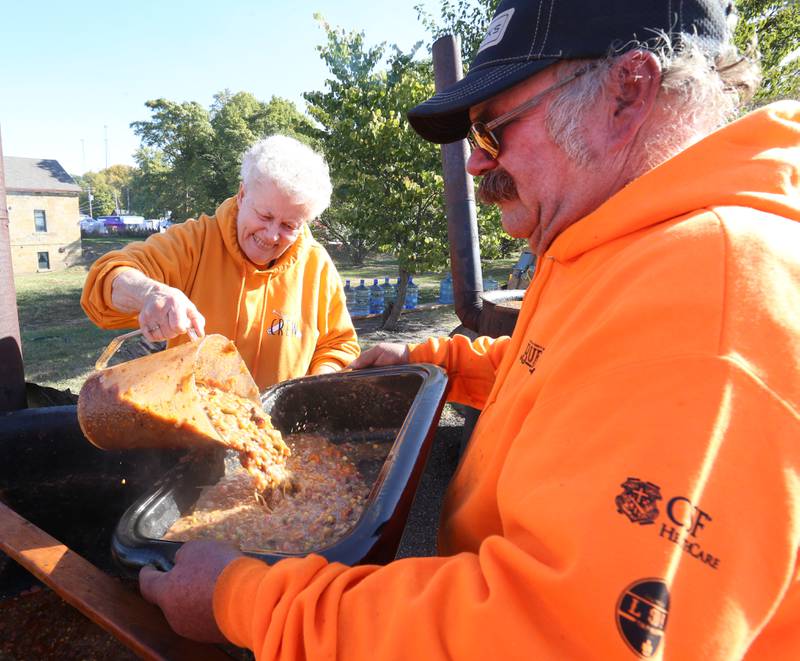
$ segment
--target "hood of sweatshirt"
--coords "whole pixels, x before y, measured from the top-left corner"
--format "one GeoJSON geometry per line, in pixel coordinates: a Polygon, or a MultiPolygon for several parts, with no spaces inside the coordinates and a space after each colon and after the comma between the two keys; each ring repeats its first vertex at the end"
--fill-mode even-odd
{"type": "Polygon", "coordinates": [[[215,213],[215,217],[226,249],[234,261],[241,269],[246,276],[273,276],[283,272],[290,268],[303,254],[307,250],[312,239],[307,223],[303,227],[297,239],[275,262],[271,267],[258,266],[249,260],[240,247],[237,234],[238,203],[235,196],[227,199],[220,204],[215,213]]]}
{"type": "Polygon", "coordinates": [[[800,102],[782,101],[762,108],[716,131],[679,154],[633,181],[590,214],[568,228],[553,243],[547,253],[560,261],[570,260],[603,244],[661,222],[699,209],[723,206],[743,206],[800,221],[800,102]]]}

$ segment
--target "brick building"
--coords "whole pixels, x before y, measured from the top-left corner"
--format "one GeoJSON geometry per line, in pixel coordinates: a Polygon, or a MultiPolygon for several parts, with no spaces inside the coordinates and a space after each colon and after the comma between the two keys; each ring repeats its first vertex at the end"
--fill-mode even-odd
{"type": "Polygon", "coordinates": [[[74,262],[80,256],[79,195],[81,189],[56,160],[24,158],[6,156],[2,159],[4,164],[12,263],[15,274],[29,273],[62,269],[74,262]]]}

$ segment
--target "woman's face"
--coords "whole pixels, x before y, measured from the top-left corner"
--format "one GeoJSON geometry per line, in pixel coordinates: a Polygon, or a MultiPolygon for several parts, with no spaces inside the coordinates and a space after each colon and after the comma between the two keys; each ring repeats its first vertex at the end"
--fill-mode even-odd
{"type": "Polygon", "coordinates": [[[304,202],[298,202],[268,180],[263,182],[252,182],[248,188],[241,184],[237,198],[239,210],[237,220],[237,238],[240,247],[249,260],[259,266],[265,266],[282,255],[298,238],[303,226],[309,219],[308,205],[304,202]]]}

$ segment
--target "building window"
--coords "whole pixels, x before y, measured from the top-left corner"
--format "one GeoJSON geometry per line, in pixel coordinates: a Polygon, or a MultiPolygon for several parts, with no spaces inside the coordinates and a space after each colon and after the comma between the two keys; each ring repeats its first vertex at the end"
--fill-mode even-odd
{"type": "Polygon", "coordinates": [[[46,217],[45,210],[34,210],[34,214],[35,228],[36,232],[47,232],[46,217]]]}
{"type": "Polygon", "coordinates": [[[38,262],[38,270],[50,270],[49,252],[37,252],[38,262]]]}

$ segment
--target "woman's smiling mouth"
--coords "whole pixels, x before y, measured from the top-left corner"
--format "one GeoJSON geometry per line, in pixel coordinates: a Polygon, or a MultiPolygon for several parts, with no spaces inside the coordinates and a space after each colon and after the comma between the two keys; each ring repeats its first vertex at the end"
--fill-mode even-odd
{"type": "Polygon", "coordinates": [[[264,251],[268,251],[274,249],[275,245],[274,243],[269,243],[265,242],[259,238],[256,234],[252,235],[253,240],[258,248],[264,251]]]}

